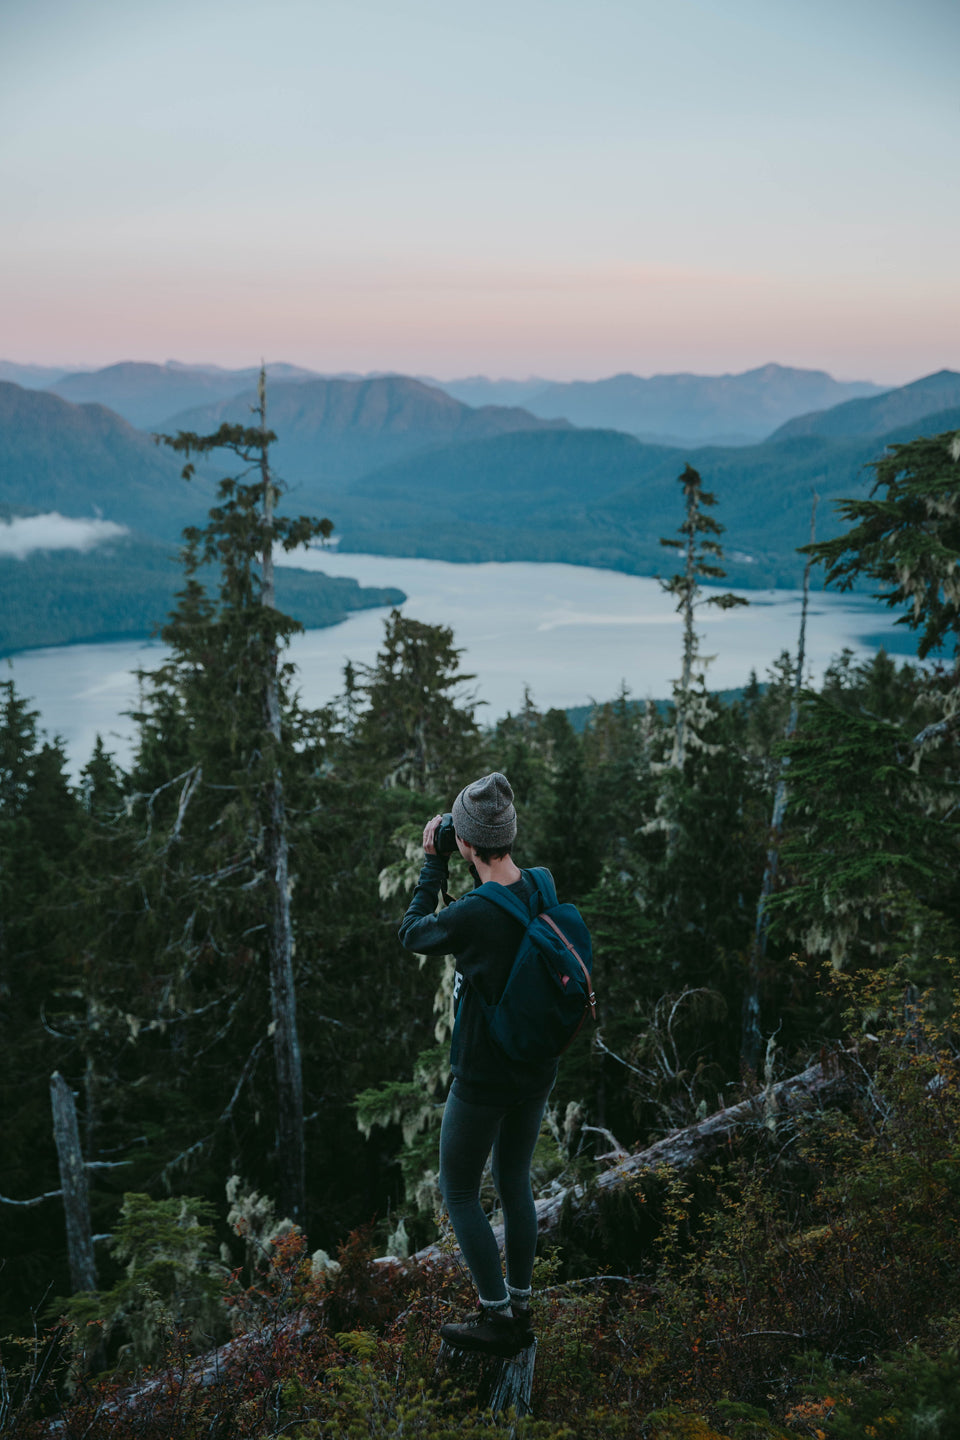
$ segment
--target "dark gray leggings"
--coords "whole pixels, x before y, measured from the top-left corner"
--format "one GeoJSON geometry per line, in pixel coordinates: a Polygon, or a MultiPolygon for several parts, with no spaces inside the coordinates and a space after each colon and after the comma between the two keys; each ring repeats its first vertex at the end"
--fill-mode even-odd
{"type": "Polygon", "coordinates": [[[471,1271],[481,1299],[494,1302],[506,1296],[497,1243],[480,1203],[479,1192],[485,1162],[493,1149],[492,1176],[503,1209],[507,1283],[520,1291],[531,1285],[537,1238],[537,1221],[530,1180],[530,1166],[548,1096],[542,1095],[500,1105],[477,1105],[458,1098],[455,1080],[445,1105],[440,1138],[440,1187],[460,1249],[471,1271]]]}

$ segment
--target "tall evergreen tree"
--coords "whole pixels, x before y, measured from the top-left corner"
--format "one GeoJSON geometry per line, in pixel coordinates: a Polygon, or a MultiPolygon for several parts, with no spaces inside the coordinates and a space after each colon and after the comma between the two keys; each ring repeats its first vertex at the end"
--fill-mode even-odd
{"type": "Polygon", "coordinates": [[[454,646],[452,629],[420,622],[394,609],[385,623],[384,642],[373,666],[348,666],[345,710],[351,717],[352,764],[359,764],[376,782],[442,797],[471,778],[466,771],[479,747],[479,729],[474,714],[476,703],[465,688],[475,677],[460,670],[460,650],[454,646]]]}
{"type": "Polygon", "coordinates": [[[696,733],[694,714],[696,670],[697,660],[704,666],[707,658],[700,655],[699,643],[694,624],[696,609],[705,604],[713,605],[723,610],[748,604],[746,599],[730,592],[702,597],[701,581],[725,578],[726,571],[717,563],[723,553],[718,538],[726,529],[705,511],[717,504],[715,494],[703,490],[700,474],[688,463],[678,479],[683,491],[686,517],[678,530],[681,540],[661,536],[660,544],[684,552],[684,570],[660,582],[663,589],[677,599],[677,610],[683,620],[683,642],[681,675],[674,688],[675,704],[675,723],[674,744],[670,762],[673,767],[682,771],[691,739],[696,733]]]}
{"type": "MultiPolygon", "coordinates": [[[[172,660],[154,676],[152,702],[144,718],[169,767],[172,747],[186,745],[177,763],[187,762],[170,839],[180,839],[184,815],[197,785],[230,783],[243,811],[235,838],[244,848],[225,868],[247,872],[245,884],[258,890],[264,900],[260,926],[266,934],[277,1093],[277,1157],[280,1204],[287,1215],[302,1221],[305,1203],[302,1063],[296,1015],[288,838],[284,798],[283,671],[279,654],[298,624],[275,608],[273,547],[290,551],[333,529],[330,521],[279,515],[276,508],[280,487],[270,465],[269,448],[277,437],[267,426],[265,372],[261,369],[254,426],[225,423],[209,436],[186,432],[160,438],[186,460],[184,479],[194,475],[193,459],[224,450],[236,456],[245,470],[219,482],[219,501],[205,527],[186,530],[184,556],[187,583],[163,636],[173,648],[172,660]],[[196,576],[202,564],[215,564],[219,573],[218,603],[209,600],[196,576]]],[[[141,746],[141,768],[151,747],[141,746]]]]}
{"type": "Polygon", "coordinates": [[[861,704],[847,705],[828,694],[806,694],[797,734],[782,747],[790,763],[791,813],[780,853],[788,885],[768,900],[773,926],[814,958],[826,958],[835,968],[888,965],[904,954],[911,956],[918,978],[927,978],[926,966],[937,952],[948,953],[956,941],[955,879],[960,855],[960,831],[954,814],[957,780],[939,770],[933,757],[923,764],[902,721],[877,716],[861,704]]]}
{"type": "Polygon", "coordinates": [[[53,1278],[65,1292],[69,1287],[50,1109],[49,1084],[51,1073],[62,1066],[74,1084],[84,1082],[84,1059],[68,1030],[58,1025],[58,1012],[82,1003],[82,969],[75,941],[82,901],[78,895],[77,851],[84,834],[84,814],[66,776],[66,758],[59,742],[45,739],[38,726],[39,717],[9,681],[0,682],[0,1109],[4,1117],[0,1164],[0,1212],[4,1237],[4,1283],[0,1290],[0,1317],[37,1299],[53,1278]],[[33,1196],[51,1196],[38,1205],[33,1196]]]}
{"type": "Polygon", "coordinates": [[[775,902],[781,915],[814,953],[827,950],[836,965],[854,963],[859,954],[888,959],[904,950],[917,958],[950,941],[953,923],[944,872],[955,875],[957,841],[955,793],[960,773],[956,732],[960,714],[960,430],[895,445],[874,464],[875,484],[868,500],[842,500],[837,507],[853,528],[832,540],[809,544],[805,552],[827,566],[826,582],[847,590],[863,577],[880,582],[879,598],[902,611],[897,622],[920,632],[920,659],[953,643],[954,671],[914,671],[908,711],[895,703],[904,686],[885,658],[857,672],[848,656],[826,677],[823,697],[809,697],[805,724],[810,728],[785,747],[791,762],[791,783],[802,795],[801,820],[783,853],[796,868],[793,886],[775,902]],[[924,708],[929,722],[912,735],[906,725],[924,708]]]}

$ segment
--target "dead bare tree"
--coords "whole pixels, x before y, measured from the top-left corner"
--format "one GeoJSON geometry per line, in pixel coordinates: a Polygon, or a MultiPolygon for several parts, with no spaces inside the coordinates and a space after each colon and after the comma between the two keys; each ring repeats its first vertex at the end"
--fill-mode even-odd
{"type": "Polygon", "coordinates": [[[87,1174],[80,1145],[79,1132],[73,1094],[60,1072],[54,1072],[50,1081],[50,1088],[54,1137],[58,1159],[64,1210],[71,1285],[74,1292],[96,1289],[97,1281],[90,1217],[87,1174]]]}
{"type": "MultiPolygon", "coordinates": [[[[786,769],[788,762],[785,757],[781,763],[775,791],[765,866],[757,908],[754,935],[750,950],[742,1007],[741,1038],[741,1062],[745,1071],[756,1072],[763,1043],[761,1027],[761,998],[762,972],[766,954],[769,919],[768,902],[776,881],[779,863],[780,841],[787,802],[786,769]]],[[[805,662],[805,642],[812,557],[808,557],[804,571],[802,604],[796,668],[788,718],[783,737],[789,740],[796,731],[805,662]]],[[[814,491],[812,500],[810,545],[815,543],[818,496],[814,491]]]]}
{"type": "MultiPolygon", "coordinates": [[[[294,942],[290,903],[289,853],[283,788],[278,646],[274,637],[264,664],[263,689],[266,727],[272,741],[273,761],[265,787],[264,851],[271,888],[272,922],[269,931],[269,966],[274,1049],[278,1094],[278,1147],[283,1172],[281,1195],[291,1219],[302,1223],[305,1211],[305,1167],[302,1063],[298,1030],[293,954],[294,942]]],[[[269,464],[269,443],[266,419],[266,368],[260,367],[257,414],[261,436],[259,465],[261,474],[263,542],[261,564],[261,597],[263,605],[275,610],[273,547],[275,536],[274,515],[277,492],[269,464]]]]}

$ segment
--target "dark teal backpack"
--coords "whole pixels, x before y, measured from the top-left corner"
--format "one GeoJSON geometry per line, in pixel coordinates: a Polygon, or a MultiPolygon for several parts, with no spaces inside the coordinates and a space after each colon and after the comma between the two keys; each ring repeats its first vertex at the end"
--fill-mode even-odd
{"type": "Polygon", "coordinates": [[[485,1014],[490,1035],[509,1058],[519,1061],[538,1061],[558,1057],[574,1040],[589,1012],[596,1020],[596,998],[591,984],[592,952],[590,934],[576,906],[559,903],[549,871],[536,867],[525,872],[537,887],[529,905],[498,883],[487,882],[470,893],[491,902],[526,926],[500,1000],[491,1006],[475,994],[485,1014]]]}

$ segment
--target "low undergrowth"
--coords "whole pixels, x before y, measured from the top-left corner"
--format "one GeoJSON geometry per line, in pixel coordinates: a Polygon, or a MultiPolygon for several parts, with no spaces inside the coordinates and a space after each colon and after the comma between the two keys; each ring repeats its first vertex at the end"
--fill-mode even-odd
{"type": "MultiPolygon", "coordinates": [[[[0,1396],[4,1433],[26,1440],[52,1435],[67,1440],[199,1440],[200,1436],[239,1440],[345,1440],[349,1437],[519,1436],[535,1440],[794,1440],[874,1440],[878,1437],[952,1438],[960,1411],[960,1228],[954,1223],[960,1197],[960,1082],[956,1011],[938,1021],[921,998],[905,1013],[874,995],[868,997],[870,1029],[853,1061],[857,1098],[849,1108],[786,1122],[770,1115],[723,1160],[694,1174],[659,1173],[637,1182],[630,1201],[653,1237],[641,1264],[626,1274],[618,1264],[615,1235],[598,1273],[565,1279],[563,1244],[537,1261],[535,1323],[540,1337],[531,1417],[517,1422],[472,1409],[471,1396],[435,1378],[439,1324],[473,1299],[466,1277],[452,1265],[428,1268],[373,1263],[369,1235],[358,1231],[341,1246],[334,1265],[319,1265],[295,1229],[271,1238],[261,1262],[221,1277],[219,1305],[235,1338],[203,1355],[196,1303],[183,1319],[159,1301],[150,1312],[155,1359],[124,1371],[118,1353],[101,1374],[90,1374],[91,1347],[78,1332],[97,1320],[90,1312],[6,1347],[0,1396]]],[[[203,1299],[209,1305],[210,1269],[205,1268],[203,1299]]]]}

